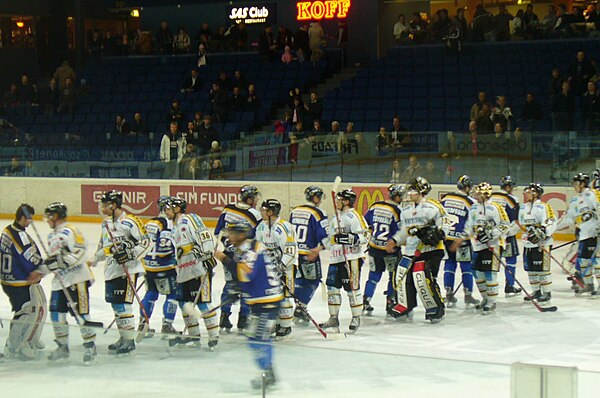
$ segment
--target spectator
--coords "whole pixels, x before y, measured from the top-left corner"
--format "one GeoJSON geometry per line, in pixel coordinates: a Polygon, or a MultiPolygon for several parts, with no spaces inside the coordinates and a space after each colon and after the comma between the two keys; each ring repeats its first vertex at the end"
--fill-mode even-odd
{"type": "Polygon", "coordinates": [[[160,150],[160,161],[166,163],[164,171],[163,178],[177,178],[179,174],[178,170],[179,162],[181,162],[186,144],[185,139],[179,131],[177,121],[170,121],[169,131],[165,133],[161,141],[160,150]]]}
{"type": "Polygon", "coordinates": [[[311,132],[310,130],[309,136],[319,136],[324,135],[324,130],[322,127],[321,122],[319,119],[315,119],[313,122],[313,128],[311,132]]]}
{"type": "Polygon", "coordinates": [[[229,99],[229,108],[231,111],[238,112],[243,112],[245,108],[246,104],[246,99],[238,86],[233,87],[233,91],[232,95],[229,99]]]}
{"type": "Polygon", "coordinates": [[[34,91],[32,87],[29,83],[28,76],[23,74],[21,78],[21,83],[18,89],[18,101],[23,115],[30,116],[31,114],[31,107],[34,97],[34,91]]]}
{"type": "Polygon", "coordinates": [[[308,28],[309,43],[311,54],[311,61],[315,62],[320,60],[323,54],[323,50],[322,49],[325,45],[325,34],[323,29],[318,21],[315,21],[310,24],[309,30],[308,28]]]}
{"type": "Polygon", "coordinates": [[[183,27],[180,27],[177,34],[174,38],[173,46],[175,53],[184,54],[190,52],[191,46],[191,40],[189,36],[183,27]]]}
{"type": "Polygon", "coordinates": [[[502,123],[495,123],[494,126],[494,134],[496,138],[498,138],[502,137],[502,136],[505,131],[505,129],[502,123]]]}
{"type": "Polygon", "coordinates": [[[222,90],[227,91],[231,89],[232,88],[230,79],[227,77],[227,73],[224,71],[220,71],[219,74],[219,78],[218,76],[217,82],[222,90]]]}
{"type": "Polygon", "coordinates": [[[273,138],[272,143],[277,144],[281,144],[283,143],[286,136],[287,131],[283,120],[277,120],[274,124],[274,134],[273,138]]]}
{"type": "Polygon", "coordinates": [[[221,156],[222,149],[218,141],[214,140],[216,141],[212,141],[209,155],[208,160],[210,166],[208,180],[220,179],[224,178],[223,177],[223,166],[221,156]]]}
{"type": "Polygon", "coordinates": [[[281,24],[278,28],[277,40],[276,41],[277,49],[278,51],[282,51],[284,50],[286,46],[292,47],[293,43],[293,36],[291,31],[281,24]]]}
{"type": "Polygon", "coordinates": [[[395,39],[397,44],[400,44],[407,41],[409,37],[410,32],[408,23],[406,21],[404,14],[399,14],[398,19],[394,26],[393,30],[395,39]]]}
{"type": "Polygon", "coordinates": [[[112,33],[110,29],[107,29],[102,40],[102,56],[113,56],[117,55],[117,42],[116,38],[112,36],[112,33]]]}
{"type": "Polygon", "coordinates": [[[211,41],[212,37],[212,31],[211,31],[207,22],[203,22],[196,36],[196,40],[198,43],[202,43],[207,44],[211,41]]]}
{"type": "Polygon", "coordinates": [[[492,110],[492,121],[494,124],[499,123],[502,125],[504,130],[511,130],[512,111],[506,104],[506,97],[502,95],[497,97],[497,102],[496,106],[492,110]]]}
{"type": "Polygon", "coordinates": [[[475,120],[480,133],[485,134],[492,133],[494,129],[494,124],[491,117],[491,110],[489,104],[484,104],[481,110],[478,115],[477,119],[475,120]]]}
{"type": "Polygon", "coordinates": [[[556,95],[560,94],[562,90],[562,83],[564,80],[561,75],[561,71],[557,68],[553,68],[551,74],[550,83],[549,81],[548,89],[550,96],[553,97],[556,95]]]}
{"type": "Polygon", "coordinates": [[[189,76],[184,79],[182,86],[181,93],[189,92],[187,93],[195,92],[200,90],[202,86],[202,80],[199,78],[197,69],[192,69],[189,76]]]}
{"type": "Polygon", "coordinates": [[[210,43],[212,49],[216,51],[220,51],[228,49],[227,48],[226,31],[225,27],[221,26],[220,26],[217,31],[217,32],[212,35],[210,43]]]}
{"type": "Polygon", "coordinates": [[[329,134],[329,135],[334,136],[335,136],[337,140],[337,136],[339,136],[340,130],[340,123],[337,121],[333,121],[331,124],[331,130],[329,134]]]}
{"type": "Polygon", "coordinates": [[[81,79],[78,91],[78,96],[83,97],[87,96],[89,93],[89,85],[88,87],[87,82],[85,79],[81,79]]]}
{"type": "Polygon", "coordinates": [[[204,43],[200,43],[198,47],[197,60],[197,66],[199,67],[206,66],[207,64],[207,53],[206,46],[204,43]]]}
{"type": "Polygon", "coordinates": [[[523,106],[520,119],[524,122],[535,122],[539,120],[543,117],[543,113],[541,105],[536,101],[533,93],[528,93],[526,97],[526,102],[523,106]]]}
{"type": "Polygon", "coordinates": [[[396,184],[406,182],[406,181],[402,179],[402,171],[400,161],[396,159],[396,160],[393,161],[391,170],[390,171],[390,179],[389,183],[392,184],[396,184]]]}
{"type": "Polygon", "coordinates": [[[518,10],[516,16],[511,20],[509,24],[510,28],[510,35],[513,40],[523,40],[525,37],[525,28],[523,19],[524,15],[523,10],[518,10]]]}
{"type": "Polygon", "coordinates": [[[71,82],[75,81],[76,77],[75,71],[71,67],[68,61],[64,61],[61,66],[57,68],[53,76],[53,77],[58,83],[59,89],[64,88],[66,80],[70,78],[71,82]]]}
{"type": "Polygon", "coordinates": [[[235,87],[237,86],[240,90],[240,92],[245,91],[245,90],[248,86],[246,79],[243,77],[240,70],[236,70],[230,82],[231,87],[235,87]]]}
{"type": "Polygon", "coordinates": [[[284,64],[289,65],[293,60],[293,55],[292,55],[290,46],[286,46],[284,50],[284,52],[281,57],[281,60],[284,64]]]}
{"type": "Polygon", "coordinates": [[[130,129],[131,133],[134,133],[140,135],[148,135],[149,133],[149,129],[147,123],[143,120],[140,112],[136,112],[134,115],[134,119],[131,125],[130,129]]]}
{"type": "Polygon", "coordinates": [[[308,31],[308,25],[303,24],[299,29],[294,36],[294,49],[299,62],[301,63],[305,60],[310,58],[310,41],[308,31]]]}
{"type": "Polygon", "coordinates": [[[171,103],[171,106],[167,114],[167,121],[170,122],[174,121],[181,125],[186,118],[184,112],[181,110],[179,102],[177,99],[173,99],[171,103]]]}
{"type": "Polygon", "coordinates": [[[20,177],[24,176],[25,174],[25,169],[18,158],[16,157],[12,157],[10,166],[9,166],[5,169],[4,174],[5,176],[20,177]]]}
{"type": "Polygon", "coordinates": [[[552,4],[551,3],[548,7],[548,12],[546,16],[544,18],[542,22],[543,25],[545,30],[550,32],[554,30],[558,18],[557,13],[556,7],[552,4]]]}
{"type": "Polygon", "coordinates": [[[469,34],[468,29],[468,25],[467,21],[465,17],[465,9],[462,7],[457,9],[457,14],[454,18],[454,22],[460,30],[461,34],[460,39],[461,37],[461,42],[463,41],[466,36],[467,38],[469,34]]]}
{"type": "Polygon", "coordinates": [[[209,93],[209,97],[211,104],[211,112],[216,121],[220,122],[224,122],[226,118],[227,109],[228,101],[227,95],[218,82],[212,83],[212,87],[209,93]]]}
{"type": "Polygon", "coordinates": [[[322,101],[318,97],[318,93],[315,91],[311,91],[310,95],[310,99],[309,103],[305,104],[307,122],[312,123],[316,119],[321,119],[323,108],[322,101]]]}
{"type": "Polygon", "coordinates": [[[553,28],[553,37],[563,37],[567,36],[567,32],[569,21],[569,14],[568,16],[566,5],[562,4],[559,4],[557,12],[557,18],[555,24],[553,28]]]}
{"type": "Polygon", "coordinates": [[[411,145],[411,137],[409,133],[407,128],[402,125],[398,116],[394,116],[392,128],[390,134],[391,145],[395,148],[399,148],[408,147],[411,145]]]}
{"type": "Polygon", "coordinates": [[[158,53],[167,54],[172,52],[173,44],[174,39],[172,34],[169,29],[166,21],[161,21],[159,29],[156,36],[156,46],[158,53]]]}
{"type": "Polygon", "coordinates": [[[40,89],[40,103],[42,107],[42,110],[45,115],[53,115],[58,107],[60,94],[56,80],[53,78],[51,78],[48,83],[43,85],[40,89]]]}
{"type": "Polygon", "coordinates": [[[100,59],[102,52],[102,40],[101,40],[99,32],[95,31],[94,31],[92,35],[92,39],[89,45],[88,46],[88,52],[90,56],[90,59],[95,60],[100,59]]]}
{"type": "Polygon", "coordinates": [[[248,43],[248,32],[245,24],[242,20],[233,30],[231,34],[234,45],[234,49],[238,51],[246,51],[248,43]]]}
{"type": "Polygon", "coordinates": [[[197,130],[203,123],[203,117],[202,112],[198,111],[196,111],[194,115],[194,119],[193,121],[196,128],[197,130]]]}
{"type": "Polygon", "coordinates": [[[190,120],[187,124],[187,129],[184,135],[187,144],[193,144],[197,147],[199,144],[199,134],[198,129],[194,122],[190,120]]]}
{"type": "Polygon", "coordinates": [[[552,103],[552,108],[554,125],[553,129],[557,131],[571,131],[573,128],[573,115],[575,111],[575,100],[573,95],[570,91],[570,84],[567,80],[562,83],[562,90],[560,94],[554,96],[552,103]]]}
{"type": "Polygon", "coordinates": [[[510,40],[511,36],[510,31],[510,24],[512,19],[513,21],[513,16],[508,12],[505,5],[501,4],[499,7],[499,13],[495,17],[495,24],[497,35],[497,41],[506,41],[510,40]]]}
{"type": "Polygon", "coordinates": [[[115,136],[124,136],[129,135],[131,131],[130,128],[129,124],[122,115],[117,115],[116,117],[115,132],[114,130],[115,136]]]}
{"type": "Polygon", "coordinates": [[[587,82],[596,74],[596,70],[592,63],[585,57],[585,53],[582,51],[578,51],[575,62],[569,67],[569,80],[571,84],[573,94],[578,95],[582,95],[587,89],[587,82]]]}
{"type": "Polygon", "coordinates": [[[74,111],[77,101],[77,90],[73,87],[71,78],[67,78],[65,81],[64,86],[60,91],[59,101],[59,105],[57,111],[59,113],[67,113],[73,115],[74,111]]]}
{"type": "Polygon", "coordinates": [[[253,83],[248,86],[247,101],[246,110],[249,111],[257,111],[260,107],[260,100],[257,95],[255,91],[255,87],[253,83]]]}
{"type": "Polygon", "coordinates": [[[300,88],[295,88],[290,90],[289,93],[288,101],[288,105],[291,110],[293,110],[296,106],[294,101],[296,98],[299,99],[300,104],[303,108],[304,105],[300,88]]]}
{"type": "Polygon", "coordinates": [[[443,38],[447,36],[451,26],[452,22],[449,17],[447,9],[441,9],[436,12],[437,17],[437,21],[431,25],[431,37],[433,42],[437,43],[442,42],[443,38]]]}
{"type": "Polygon", "coordinates": [[[408,181],[421,175],[422,169],[420,164],[418,161],[417,157],[415,155],[411,155],[410,157],[409,155],[409,164],[405,170],[403,178],[404,181],[408,181]]]}
{"type": "Polygon", "coordinates": [[[426,21],[422,18],[420,12],[414,12],[411,19],[409,23],[409,30],[413,37],[413,41],[418,44],[423,43],[426,38],[428,34],[428,25],[426,21]]]}
{"type": "Polygon", "coordinates": [[[585,130],[590,132],[595,131],[595,132],[600,131],[600,95],[596,87],[595,83],[590,81],[587,85],[587,91],[582,96],[581,105],[583,118],[584,122],[585,130]]]}
{"type": "Polygon", "coordinates": [[[151,33],[147,31],[143,31],[142,29],[138,29],[134,38],[133,43],[135,49],[135,53],[143,55],[148,55],[153,53],[153,48],[152,37],[151,33]]]}
{"type": "Polygon", "coordinates": [[[390,138],[387,133],[385,127],[380,127],[378,136],[377,137],[377,142],[376,146],[378,154],[378,156],[382,156],[386,155],[391,147],[391,142],[390,138]]]}
{"type": "Polygon", "coordinates": [[[16,84],[11,84],[8,91],[3,94],[2,101],[2,105],[6,113],[12,113],[9,111],[16,111],[19,105],[18,93],[18,89],[16,84]]]}
{"type": "Polygon", "coordinates": [[[472,22],[471,23],[472,35],[474,41],[482,41],[491,42],[496,41],[496,25],[493,15],[484,8],[482,4],[478,4],[476,7],[475,14],[472,22]]]}
{"type": "Polygon", "coordinates": [[[538,16],[534,13],[533,8],[533,4],[529,3],[526,7],[526,10],[523,16],[523,21],[526,34],[530,37],[534,35],[537,29],[539,24],[539,20],[538,16]]]}
{"type": "Polygon", "coordinates": [[[185,151],[181,158],[179,169],[179,179],[196,179],[201,173],[197,157],[198,156],[195,145],[193,143],[186,141],[185,151]]]}
{"type": "Polygon", "coordinates": [[[209,115],[205,115],[204,118],[203,123],[198,129],[199,136],[197,144],[201,154],[207,154],[210,148],[210,144],[217,139],[217,132],[212,125],[212,117],[209,115]]]}
{"type": "Polygon", "coordinates": [[[486,93],[482,91],[478,93],[478,102],[477,102],[471,107],[470,116],[470,120],[472,121],[476,120],[484,104],[488,104],[487,99],[486,93]]]}

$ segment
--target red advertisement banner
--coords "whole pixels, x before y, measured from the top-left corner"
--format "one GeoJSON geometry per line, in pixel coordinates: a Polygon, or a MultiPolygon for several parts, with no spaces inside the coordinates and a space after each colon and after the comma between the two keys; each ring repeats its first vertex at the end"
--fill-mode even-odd
{"type": "Polygon", "coordinates": [[[99,215],[98,204],[102,194],[106,191],[114,189],[123,192],[123,209],[129,213],[140,216],[151,216],[156,215],[157,211],[156,202],[160,194],[160,186],[115,185],[103,185],[95,184],[93,185],[81,184],[81,200],[82,214],[87,215],[99,215]]]}
{"type": "Polygon", "coordinates": [[[170,195],[176,196],[185,199],[187,203],[187,211],[191,213],[195,213],[201,217],[206,218],[218,218],[224,207],[229,204],[238,202],[239,187],[227,186],[229,187],[219,186],[202,186],[180,185],[170,185],[170,195]]]}

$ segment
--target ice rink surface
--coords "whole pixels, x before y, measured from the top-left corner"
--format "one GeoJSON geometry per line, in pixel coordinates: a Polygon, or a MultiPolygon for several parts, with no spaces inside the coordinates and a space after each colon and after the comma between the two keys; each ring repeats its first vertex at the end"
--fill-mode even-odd
{"type": "MultiPolygon", "coordinates": [[[[553,264],[553,304],[559,306],[556,313],[540,313],[532,305],[523,302],[523,295],[505,299],[503,292],[503,272],[500,273],[500,296],[495,314],[484,316],[463,307],[461,291],[457,308],[449,309],[442,323],[433,325],[425,321],[422,307],[417,308],[412,323],[398,323],[384,320],[386,276],[379,285],[372,304],[375,308],[373,316],[363,318],[358,334],[325,340],[312,325],[295,327],[291,339],[275,343],[275,368],[280,383],[266,396],[281,397],[384,397],[397,396],[444,397],[453,396],[510,397],[511,364],[519,362],[578,367],[579,398],[597,397],[600,384],[600,301],[587,296],[575,297],[565,276],[557,265],[553,264]]],[[[84,367],[81,362],[83,350],[79,330],[73,325],[70,333],[71,358],[64,364],[49,364],[45,356],[54,348],[52,328],[49,322],[44,331],[45,349],[38,360],[29,362],[6,361],[0,364],[0,379],[5,397],[143,397],[197,396],[212,397],[255,397],[261,394],[250,389],[249,380],[258,374],[244,338],[236,333],[222,335],[217,350],[169,348],[167,342],[156,336],[137,345],[136,356],[119,359],[108,355],[106,346],[119,338],[115,327],[107,334],[97,333],[98,359],[93,367],[84,367]]],[[[103,268],[99,266],[93,270],[96,280],[91,289],[91,318],[107,325],[114,319],[110,306],[104,302],[103,268]]],[[[100,224],[76,223],[87,239],[88,256],[93,256],[100,233],[100,224]]],[[[328,319],[327,304],[319,290],[308,308],[318,323],[328,319]]],[[[0,334],[3,344],[8,332],[8,320],[12,315],[5,295],[0,300],[0,316],[5,322],[0,334]]],[[[213,284],[213,302],[218,304],[223,282],[223,272],[219,265],[213,284]]],[[[150,327],[160,331],[163,301],[161,297],[155,307],[150,327]]],[[[347,298],[344,294],[340,318],[344,332],[351,318],[347,298]]],[[[517,277],[529,289],[526,275],[519,260],[517,277]]],[[[49,229],[42,221],[36,221],[37,228],[44,237],[49,229]]],[[[562,260],[567,251],[567,247],[554,252],[555,258],[562,260]]],[[[42,281],[46,294],[50,293],[50,277],[42,281]]],[[[179,311],[175,325],[178,330],[184,329],[179,311]]],[[[361,290],[368,274],[368,267],[363,267],[361,290]]],[[[235,324],[237,309],[235,305],[231,321],[235,324]]]]}

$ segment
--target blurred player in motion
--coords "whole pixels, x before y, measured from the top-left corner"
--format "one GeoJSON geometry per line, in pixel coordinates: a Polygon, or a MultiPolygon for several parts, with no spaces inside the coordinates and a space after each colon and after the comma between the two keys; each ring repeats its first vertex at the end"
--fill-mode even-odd
{"type": "Polygon", "coordinates": [[[318,186],[309,186],[304,191],[306,203],[296,207],[290,213],[290,223],[294,226],[296,240],[298,247],[298,274],[295,281],[295,293],[299,303],[294,312],[294,322],[298,324],[308,323],[309,319],[298,305],[306,307],[312,298],[321,281],[322,275],[321,263],[319,254],[326,246],[328,237],[327,232],[329,226],[327,215],[319,206],[323,202],[324,191],[318,186]]]}

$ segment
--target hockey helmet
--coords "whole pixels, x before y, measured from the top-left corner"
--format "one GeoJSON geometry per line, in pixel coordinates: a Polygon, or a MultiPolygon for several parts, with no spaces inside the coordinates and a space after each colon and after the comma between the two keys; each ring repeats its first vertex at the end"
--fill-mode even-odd
{"type": "Polygon", "coordinates": [[[265,210],[270,210],[272,211],[274,215],[279,215],[279,214],[281,210],[281,204],[278,200],[274,199],[267,199],[261,204],[261,208],[265,210]]]}
{"type": "Polygon", "coordinates": [[[544,191],[540,183],[534,183],[532,182],[524,189],[529,190],[537,195],[537,198],[539,198],[543,195],[544,191]]]}
{"type": "Polygon", "coordinates": [[[240,194],[241,200],[245,202],[245,201],[258,195],[259,193],[258,189],[256,186],[252,185],[245,185],[240,188],[240,194]]]}
{"type": "Polygon", "coordinates": [[[461,175],[457,180],[457,188],[460,190],[464,190],[468,188],[472,188],[474,184],[470,176],[466,175],[461,175]]]}
{"type": "Polygon", "coordinates": [[[598,181],[596,180],[600,180],[600,168],[597,168],[593,170],[592,175],[592,179],[598,181]]]}
{"type": "Polygon", "coordinates": [[[418,177],[414,178],[407,183],[406,187],[407,193],[417,193],[423,195],[427,195],[432,189],[431,185],[428,180],[423,177],[418,177]]]}
{"type": "Polygon", "coordinates": [[[356,200],[356,194],[353,190],[349,189],[347,189],[337,192],[336,197],[337,199],[342,200],[347,200],[350,202],[350,206],[354,206],[354,204],[356,200]]]}
{"type": "Polygon", "coordinates": [[[402,184],[393,184],[388,187],[389,197],[393,200],[398,196],[402,199],[403,199],[406,193],[406,186],[402,184]]]}
{"type": "Polygon", "coordinates": [[[574,182],[580,182],[584,183],[585,186],[588,186],[590,181],[590,178],[588,174],[579,172],[575,175],[572,180],[574,182]]]}
{"type": "Polygon", "coordinates": [[[503,176],[500,181],[500,185],[501,189],[505,189],[507,187],[511,187],[511,188],[516,186],[516,181],[512,176],[508,175],[507,176],[503,176]]]}
{"type": "Polygon", "coordinates": [[[173,197],[170,197],[170,208],[179,207],[181,213],[185,213],[186,212],[187,204],[186,200],[183,199],[175,196],[171,196],[173,197]]]}
{"type": "Polygon", "coordinates": [[[233,221],[235,222],[227,223],[224,229],[224,232],[229,233],[233,232],[236,233],[240,233],[247,234],[251,232],[252,231],[252,227],[248,222],[244,221],[233,221]]]}
{"type": "Polygon", "coordinates": [[[114,203],[119,209],[122,205],[123,201],[123,197],[122,192],[115,190],[109,190],[111,191],[104,192],[99,200],[103,203],[114,203]]]}
{"type": "Polygon", "coordinates": [[[322,188],[315,186],[309,186],[304,190],[306,200],[311,202],[313,197],[316,196],[321,200],[324,194],[322,188]]]}
{"type": "Polygon", "coordinates": [[[48,205],[45,210],[45,215],[47,216],[56,214],[59,218],[66,218],[67,216],[67,208],[65,204],[61,202],[53,202],[48,205]]]}
{"type": "Polygon", "coordinates": [[[487,182],[481,182],[474,187],[475,194],[481,194],[484,198],[489,199],[487,198],[491,197],[492,191],[492,185],[487,182]]]}
{"type": "Polygon", "coordinates": [[[164,211],[165,208],[170,206],[171,202],[171,197],[166,195],[162,195],[158,198],[157,202],[158,208],[160,212],[164,211]]]}

